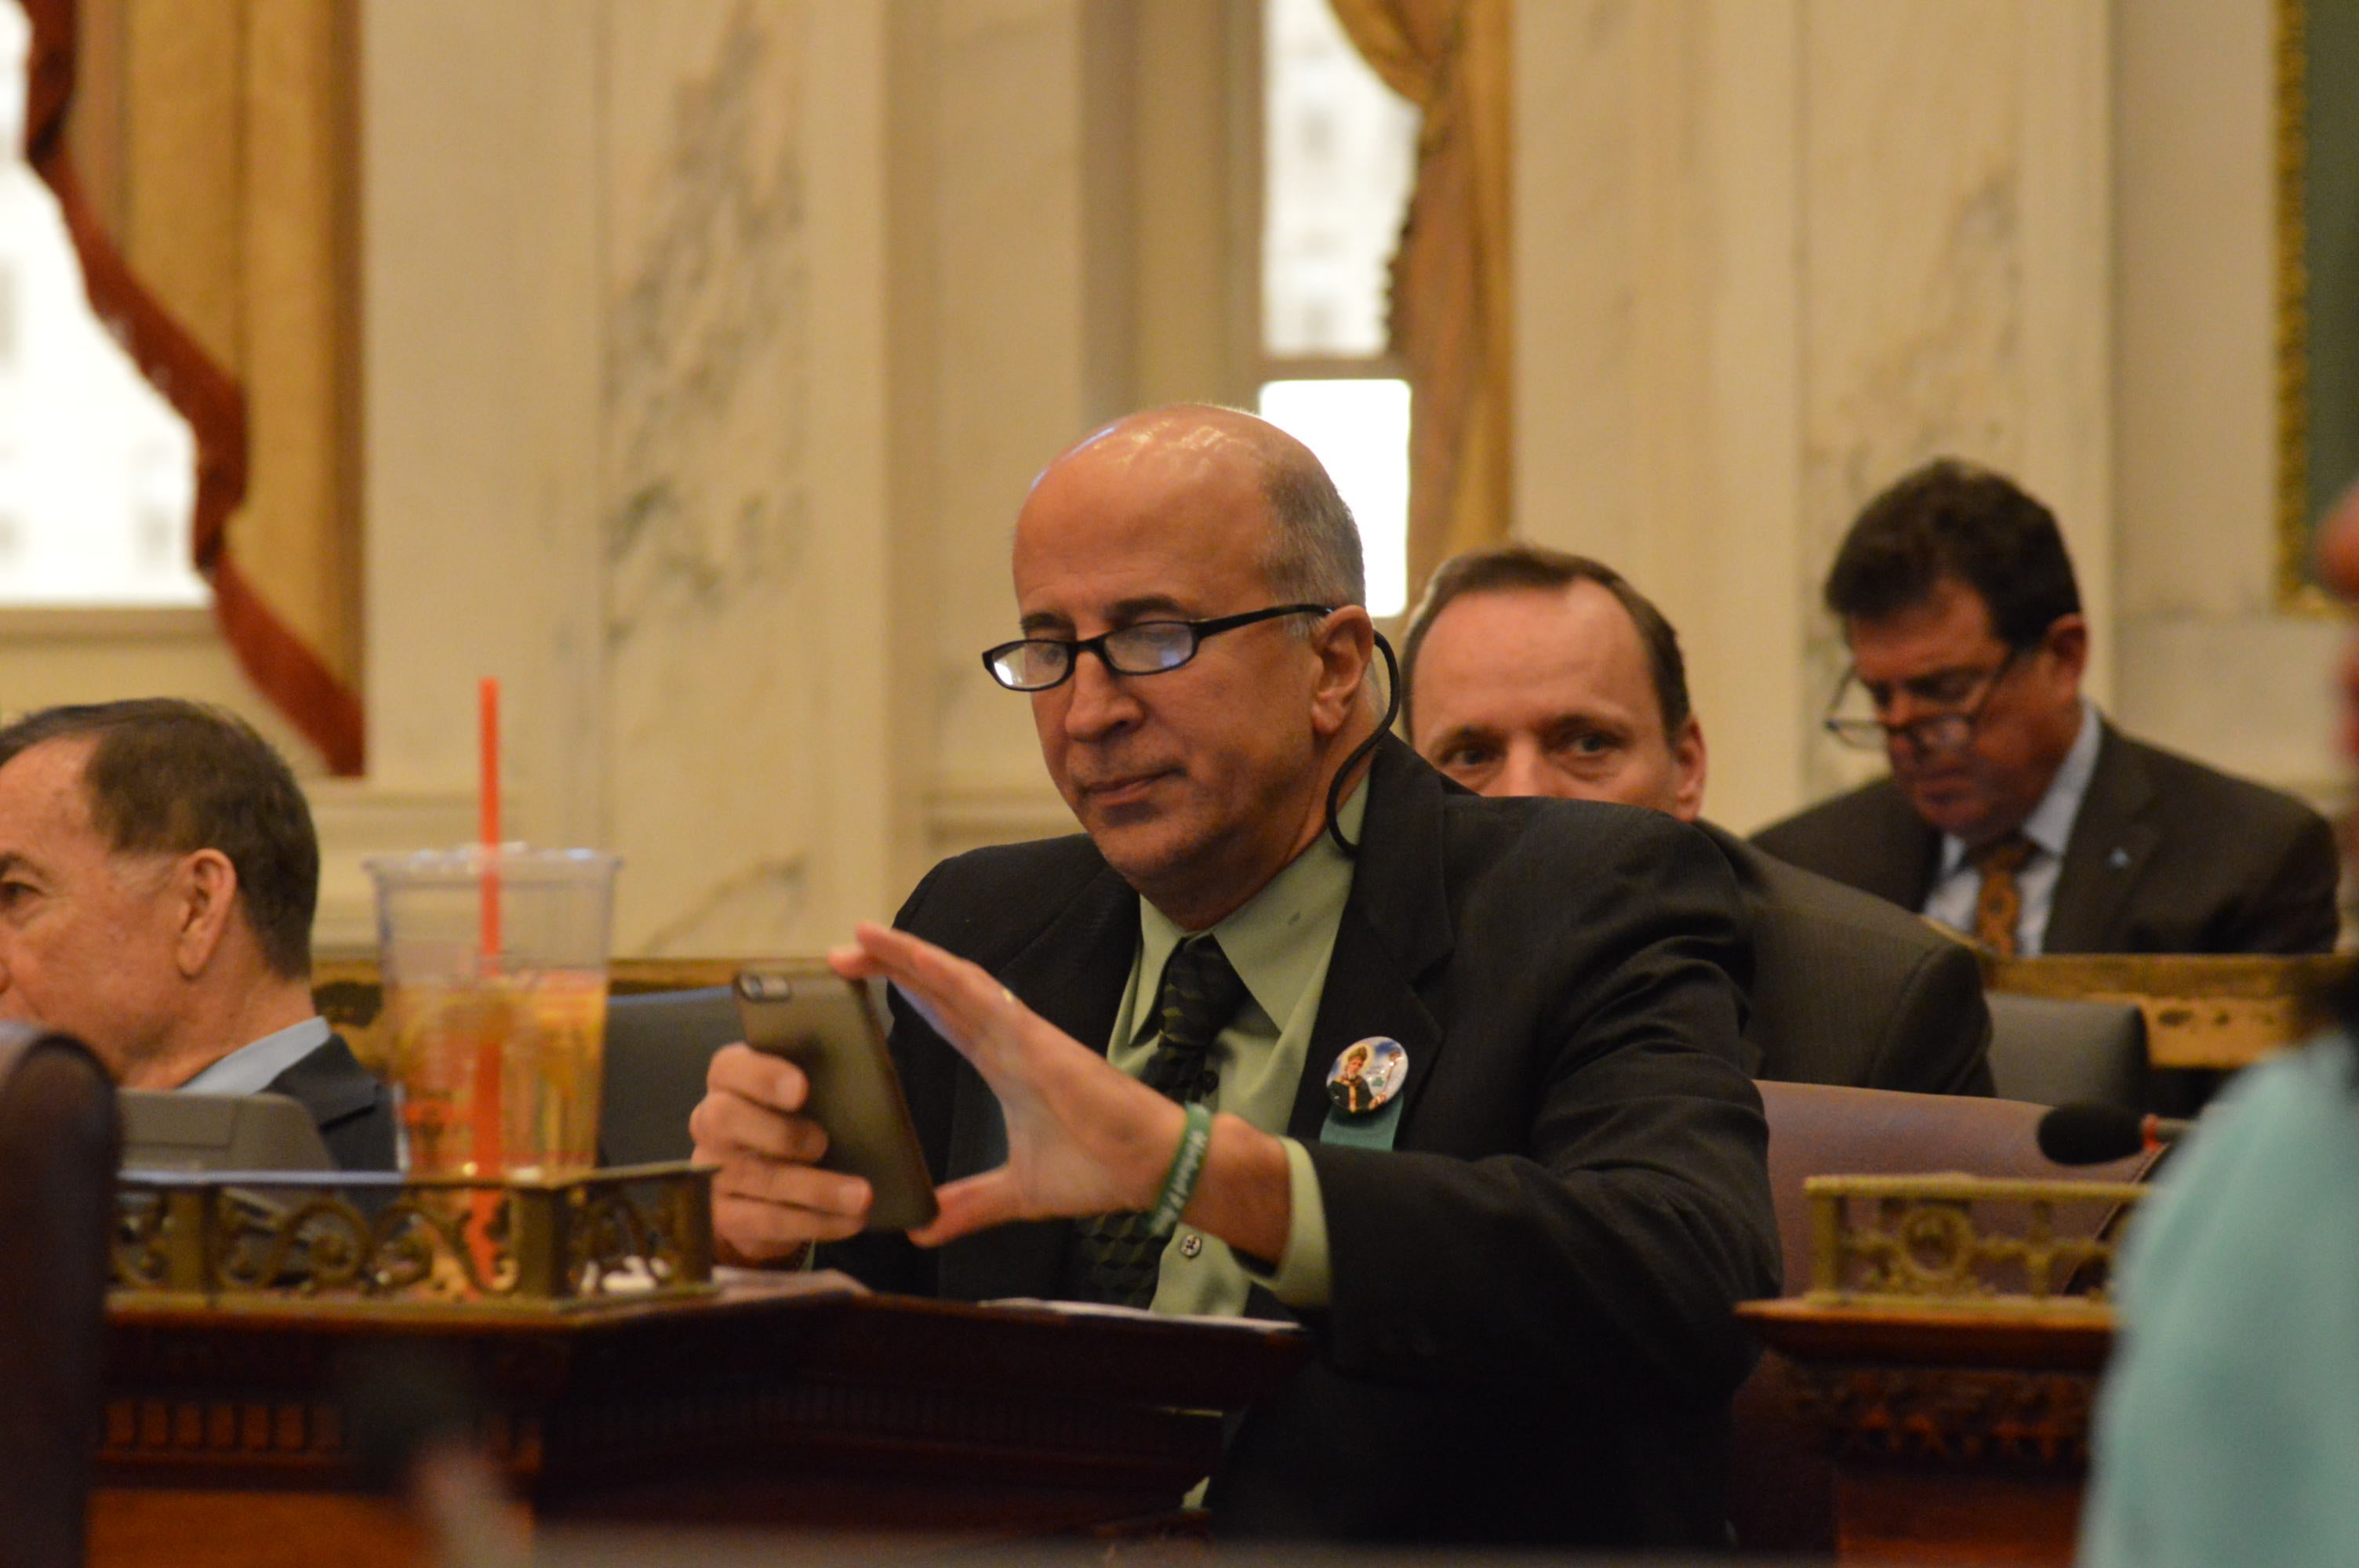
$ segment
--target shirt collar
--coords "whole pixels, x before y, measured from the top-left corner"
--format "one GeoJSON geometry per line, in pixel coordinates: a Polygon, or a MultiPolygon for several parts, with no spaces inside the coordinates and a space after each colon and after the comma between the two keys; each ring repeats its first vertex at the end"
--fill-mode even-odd
{"type": "Polygon", "coordinates": [[[244,1046],[215,1061],[180,1086],[180,1091],[228,1095],[249,1095],[262,1092],[285,1071],[328,1042],[333,1032],[325,1018],[315,1016],[244,1046]]]}
{"type": "MultiPolygon", "coordinates": [[[[1332,836],[1324,831],[1245,903],[1210,928],[1256,1004],[1275,1026],[1284,1027],[1316,974],[1351,890],[1355,862],[1336,847],[1332,836]]],[[[1139,973],[1144,1005],[1138,1009],[1134,1042],[1160,1027],[1152,1001],[1166,963],[1178,944],[1190,935],[1146,900],[1140,899],[1141,956],[1139,973]]],[[[1338,824],[1347,839],[1360,841],[1368,789],[1364,775],[1338,811],[1338,824]]]]}
{"type": "MultiPolygon", "coordinates": [[[[2040,849],[2060,860],[2095,768],[2102,741],[2102,722],[2094,705],[2085,697],[2081,700],[2082,720],[2076,738],[2045,794],[2023,824],[2020,832],[2040,849]]],[[[1962,865],[1968,849],[1962,840],[1951,835],[1943,835],[1940,872],[1945,879],[1962,865]]]]}

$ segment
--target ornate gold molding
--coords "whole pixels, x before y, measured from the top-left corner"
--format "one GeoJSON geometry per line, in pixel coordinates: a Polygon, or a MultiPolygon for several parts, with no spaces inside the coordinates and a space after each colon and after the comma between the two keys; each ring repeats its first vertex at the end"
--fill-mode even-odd
{"type": "Polygon", "coordinates": [[[384,1178],[319,1173],[216,1175],[126,1172],[117,1186],[114,1300],[216,1309],[238,1304],[277,1308],[301,1302],[438,1311],[458,1303],[553,1311],[712,1292],[711,1169],[681,1163],[627,1167],[548,1179],[384,1178]]]}
{"type": "Polygon", "coordinates": [[[2307,568],[2310,548],[2309,488],[2310,412],[2306,189],[2308,175],[2308,0],[2277,0],[2275,118],[2277,254],[2277,574],[2280,609],[2299,613],[2328,615],[2339,612],[2332,600],[2309,580],[2307,568]]]}
{"type": "Polygon", "coordinates": [[[1947,1307],[2034,1312],[2107,1312],[2106,1286],[2114,1253],[2112,1219],[2148,1190],[2139,1184],[1995,1179],[1951,1174],[1914,1176],[1816,1176],[1804,1184],[1813,1227],[1813,1278],[1806,1300],[1813,1305],[1919,1310],[1947,1307]]]}

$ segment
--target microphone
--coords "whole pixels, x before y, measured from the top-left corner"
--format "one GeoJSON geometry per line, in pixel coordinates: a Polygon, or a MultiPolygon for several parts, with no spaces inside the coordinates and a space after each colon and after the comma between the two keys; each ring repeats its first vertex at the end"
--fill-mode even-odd
{"type": "Polygon", "coordinates": [[[2072,1166],[2104,1163],[2163,1148],[2182,1139],[2194,1126],[2191,1121],[2144,1115],[2111,1104],[2082,1102],[2058,1107],[2047,1112],[2037,1126],[2037,1142],[2041,1153],[2055,1163],[2072,1166]]]}

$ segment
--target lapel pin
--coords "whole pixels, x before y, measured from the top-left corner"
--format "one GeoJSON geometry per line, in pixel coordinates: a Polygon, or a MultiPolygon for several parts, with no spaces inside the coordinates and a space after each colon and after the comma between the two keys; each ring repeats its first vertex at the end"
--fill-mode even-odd
{"type": "Polygon", "coordinates": [[[1202,1251],[1203,1245],[1202,1237],[1191,1230],[1182,1238],[1180,1250],[1183,1258],[1190,1260],[1197,1258],[1202,1251]]]}
{"type": "Polygon", "coordinates": [[[1364,1115],[1382,1107],[1397,1094],[1406,1076],[1407,1058],[1405,1050],[1397,1040],[1379,1036],[1356,1041],[1338,1054],[1326,1078],[1328,1094],[1336,1110],[1346,1116],[1364,1115]]]}
{"type": "Polygon", "coordinates": [[[2111,851],[2107,859],[2107,864],[2110,869],[2119,871],[2126,869],[2130,863],[2130,855],[2125,849],[2117,847],[2111,851]]]}

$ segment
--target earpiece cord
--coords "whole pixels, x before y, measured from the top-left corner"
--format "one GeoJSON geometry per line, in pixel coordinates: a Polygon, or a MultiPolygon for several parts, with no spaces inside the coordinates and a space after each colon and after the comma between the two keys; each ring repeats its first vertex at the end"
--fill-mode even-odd
{"type": "Polygon", "coordinates": [[[1333,777],[1327,795],[1325,819],[1327,831],[1345,857],[1355,857],[1358,845],[1345,838],[1340,826],[1340,805],[1344,787],[1362,761],[1365,759],[1391,729],[1400,708],[1401,687],[1398,661],[1389,643],[1381,633],[1375,633],[1375,643],[1384,658],[1388,673],[1388,696],[1386,712],[1376,730],[1353,752],[1333,777]]]}

